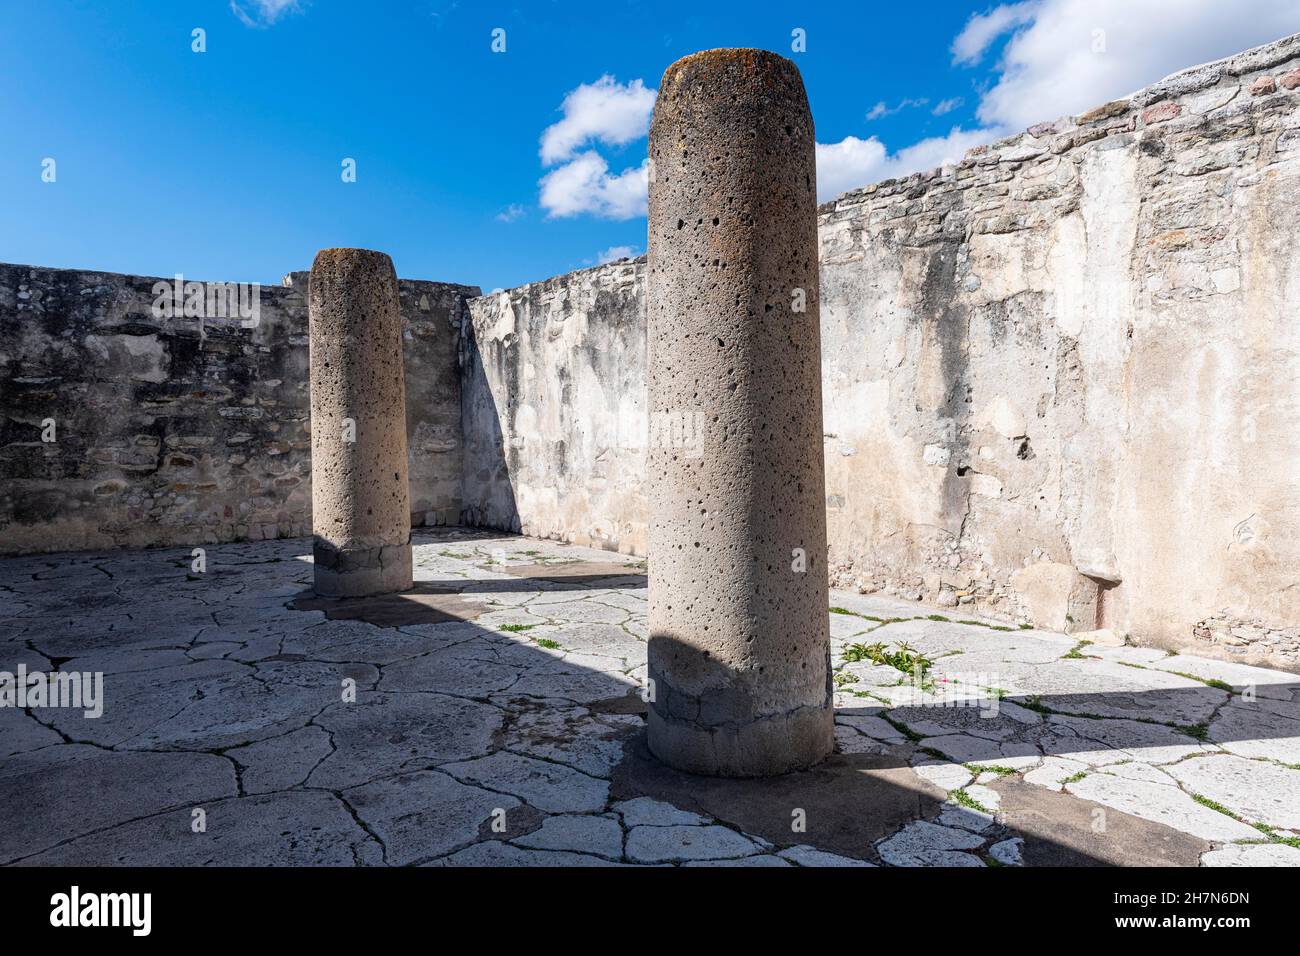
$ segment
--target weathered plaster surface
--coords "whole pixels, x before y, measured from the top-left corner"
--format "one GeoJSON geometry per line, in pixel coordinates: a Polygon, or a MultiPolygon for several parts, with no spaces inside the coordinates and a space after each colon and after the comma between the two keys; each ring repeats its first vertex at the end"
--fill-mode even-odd
{"type": "Polygon", "coordinates": [[[1046,626],[1082,631],[1099,627],[1170,645],[1206,640],[1256,661],[1300,666],[1300,481],[1295,417],[1300,401],[1300,334],[1290,316],[1300,290],[1300,265],[1293,239],[1300,216],[1300,96],[1293,83],[1258,84],[1260,75],[1295,78],[1300,39],[1292,39],[1170,78],[1129,98],[974,151],[957,167],[848,193],[822,209],[823,322],[832,572],[836,583],[952,605],[974,603],[1046,626]]]}
{"type": "Polygon", "coordinates": [[[465,446],[464,523],[499,528],[627,553],[646,554],[648,513],[643,486],[647,435],[644,261],[623,261],[470,300],[465,368],[462,385],[465,446]]]}

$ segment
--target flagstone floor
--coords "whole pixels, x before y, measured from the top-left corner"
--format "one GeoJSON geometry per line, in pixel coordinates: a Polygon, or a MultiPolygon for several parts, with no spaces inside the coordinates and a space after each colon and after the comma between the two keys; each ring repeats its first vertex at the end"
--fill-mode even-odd
{"type": "Polygon", "coordinates": [[[645,565],[637,559],[544,541],[448,528],[415,535],[417,588],[406,594],[356,603],[312,600],[309,539],[208,547],[201,573],[187,548],[0,559],[0,672],[103,674],[102,716],[71,707],[0,706],[0,864],[753,865],[1300,865],[1300,676],[1150,649],[1097,647],[1054,632],[1002,628],[980,617],[955,621],[922,606],[833,591],[831,613],[839,753],[811,771],[768,780],[707,780],[669,771],[647,755],[643,735],[646,617],[645,565]],[[910,652],[929,659],[922,679],[899,669],[910,652]]]}

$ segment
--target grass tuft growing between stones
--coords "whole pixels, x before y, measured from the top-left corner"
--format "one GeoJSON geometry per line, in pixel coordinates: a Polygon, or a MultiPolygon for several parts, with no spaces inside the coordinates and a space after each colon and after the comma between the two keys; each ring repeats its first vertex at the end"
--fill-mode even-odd
{"type": "Polygon", "coordinates": [[[536,639],[536,643],[540,646],[547,649],[556,650],[561,649],[562,646],[558,642],[551,639],[543,638],[536,639]]]}
{"type": "Polygon", "coordinates": [[[1251,825],[1262,833],[1269,837],[1270,842],[1283,844],[1300,850],[1300,837],[1290,836],[1285,837],[1279,836],[1274,827],[1261,823],[1252,823],[1251,825]]]}
{"type": "MultiPolygon", "coordinates": [[[[903,617],[881,617],[874,615],[864,614],[833,605],[829,609],[829,613],[858,617],[864,620],[870,621],[882,626],[913,621],[927,620],[932,622],[949,623],[980,627],[996,631],[1009,632],[1016,630],[1014,626],[994,624],[972,619],[954,620],[942,614],[936,613],[923,616],[903,617]]],[[[1022,624],[1018,629],[1025,630],[1032,629],[1032,625],[1022,624]]]]}
{"type": "Polygon", "coordinates": [[[955,803],[967,809],[991,815],[991,812],[971,796],[962,788],[950,792],[949,797],[955,803]]]}
{"type": "Polygon", "coordinates": [[[1190,793],[1192,799],[1199,804],[1222,814],[1236,820],[1242,820],[1239,816],[1221,804],[1209,798],[1197,793],[1190,793]]]}
{"type": "MultiPolygon", "coordinates": [[[[904,723],[887,713],[881,713],[881,718],[891,725],[901,734],[914,743],[924,739],[922,735],[913,730],[904,723]]],[[[934,756],[937,752],[928,750],[928,747],[922,749],[934,756]]],[[[938,754],[939,759],[948,760],[944,755],[938,754]]]]}
{"type": "Polygon", "coordinates": [[[1208,722],[1202,722],[1197,724],[1191,725],[1174,724],[1170,725],[1175,729],[1198,741],[1204,742],[1208,738],[1209,726],[1208,722]]]}
{"type": "Polygon", "coordinates": [[[964,619],[954,622],[956,623],[968,626],[975,626],[997,631],[1008,632],[1015,630],[1012,626],[998,625],[971,619],[964,619]]]}
{"type": "Polygon", "coordinates": [[[997,765],[990,765],[986,766],[970,763],[966,763],[962,766],[976,775],[987,772],[992,773],[1002,776],[1013,776],[1019,772],[1013,768],[997,765]]]}
{"type": "Polygon", "coordinates": [[[536,626],[532,624],[526,624],[512,623],[501,626],[501,629],[505,631],[514,633],[526,631],[536,626]]]}
{"type": "Polygon", "coordinates": [[[1205,685],[1228,692],[1230,694],[1236,693],[1232,685],[1224,681],[1212,678],[1205,678],[1189,673],[1174,671],[1170,671],[1175,675],[1199,682],[1205,685]]]}
{"type": "Polygon", "coordinates": [[[905,643],[898,644],[892,651],[884,642],[877,642],[869,645],[857,643],[847,645],[841,655],[846,662],[869,661],[877,665],[888,665],[906,674],[924,677],[933,661],[905,643]]]}

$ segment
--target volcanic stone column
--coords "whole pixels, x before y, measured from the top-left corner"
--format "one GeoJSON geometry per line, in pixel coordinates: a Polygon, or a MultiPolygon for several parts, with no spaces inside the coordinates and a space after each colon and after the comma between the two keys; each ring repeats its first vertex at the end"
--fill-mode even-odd
{"type": "Polygon", "coordinates": [[[656,757],[681,770],[720,776],[766,776],[813,765],[833,747],[819,332],[814,130],[800,73],[788,59],[760,50],[726,49],[698,53],[669,66],[659,90],[651,128],[648,250],[649,448],[649,676],[654,681],[647,740],[656,757]]]}
{"type": "Polygon", "coordinates": [[[357,597],[405,590],[412,586],[403,350],[397,281],[390,257],[383,253],[360,249],[329,249],[318,252],[309,277],[309,302],[314,580],[317,594],[336,597],[357,597]]]}

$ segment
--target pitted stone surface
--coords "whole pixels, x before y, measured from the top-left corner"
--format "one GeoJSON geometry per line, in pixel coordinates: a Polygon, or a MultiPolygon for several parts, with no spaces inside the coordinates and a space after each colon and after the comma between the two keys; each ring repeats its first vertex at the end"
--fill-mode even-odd
{"type": "Polygon", "coordinates": [[[679,769],[721,776],[759,776],[813,765],[834,745],[829,674],[814,136],[802,79],[793,63],[768,51],[708,50],[670,65],[660,86],[648,145],[655,172],[650,183],[647,280],[650,439],[647,461],[650,512],[649,559],[651,570],[649,675],[655,686],[648,727],[650,749],[661,759],[679,769]]]}
{"type": "Polygon", "coordinates": [[[752,780],[689,777],[644,756],[646,637],[635,626],[648,607],[639,561],[550,542],[450,529],[417,533],[413,565],[417,582],[472,603],[474,619],[405,626],[387,619],[338,619],[290,606],[312,579],[308,538],[211,548],[207,576],[190,578],[187,549],[0,560],[0,669],[104,667],[104,714],[92,720],[71,707],[0,710],[0,863],[387,865],[1013,865],[1016,853],[1024,864],[1295,865],[1300,781],[1297,682],[1291,674],[1232,669],[1197,657],[1132,657],[1119,673],[1070,637],[930,619],[931,608],[835,591],[829,603],[857,616],[834,644],[836,673],[874,677],[836,688],[840,753],[803,774],[752,780]],[[919,687],[896,667],[843,660],[850,644],[878,642],[894,649],[904,642],[948,665],[919,687]],[[998,666],[1033,665],[1035,693],[1015,693],[998,666]],[[987,685],[1012,694],[958,707],[944,697],[987,685]],[[1107,703],[1120,699],[1142,719],[1107,717],[1107,703]],[[788,814],[797,806],[807,811],[807,833],[793,832],[788,814]],[[681,781],[643,779],[630,770],[644,765],[681,781]],[[559,575],[552,570],[599,564],[600,574],[559,575]],[[1190,673],[1239,688],[1233,693],[1179,676],[1190,673]],[[207,812],[206,835],[189,829],[196,807],[207,812]]]}
{"type": "Polygon", "coordinates": [[[326,596],[356,597],[404,590],[411,587],[410,510],[402,330],[397,280],[390,258],[383,253],[357,249],[330,249],[319,252],[312,268],[309,291],[312,464],[312,511],[316,593],[326,596]]]}

